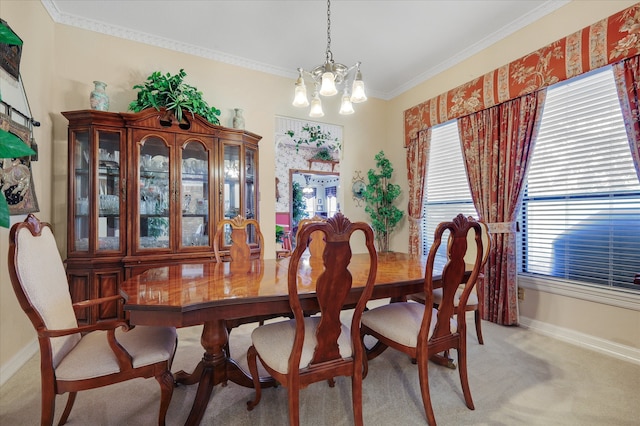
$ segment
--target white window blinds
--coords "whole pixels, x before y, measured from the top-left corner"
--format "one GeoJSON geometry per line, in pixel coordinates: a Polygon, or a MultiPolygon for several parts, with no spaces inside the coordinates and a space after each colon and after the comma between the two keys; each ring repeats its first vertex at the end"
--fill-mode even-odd
{"type": "MultiPolygon", "coordinates": [[[[459,138],[457,122],[454,120],[433,128],[429,158],[427,166],[426,193],[423,203],[422,240],[422,253],[427,255],[433,240],[435,229],[440,222],[449,221],[460,213],[478,218],[473,204],[464,166],[459,138]]],[[[440,247],[444,254],[445,244],[440,247]]]]}
{"type": "Polygon", "coordinates": [[[522,219],[521,250],[522,271],[601,285],[631,287],[635,273],[640,273],[640,186],[632,161],[611,68],[600,70],[553,87],[548,90],[538,138],[533,152],[521,214],[522,219]]]}

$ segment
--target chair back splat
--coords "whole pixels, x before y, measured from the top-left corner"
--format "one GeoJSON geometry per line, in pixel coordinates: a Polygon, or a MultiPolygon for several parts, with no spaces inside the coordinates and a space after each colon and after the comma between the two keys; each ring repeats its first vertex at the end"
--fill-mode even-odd
{"type": "Polygon", "coordinates": [[[214,254],[217,262],[221,262],[223,258],[220,248],[220,242],[225,234],[225,227],[229,226],[231,229],[230,234],[231,244],[229,250],[229,256],[232,261],[241,261],[248,260],[253,256],[258,256],[261,260],[264,256],[264,241],[258,221],[254,219],[247,219],[242,216],[237,216],[232,219],[224,219],[218,222],[214,240],[214,254]],[[253,254],[257,249],[257,255],[253,254]]]}
{"type": "Polygon", "coordinates": [[[371,296],[377,271],[377,256],[374,245],[373,231],[368,224],[361,222],[352,223],[340,213],[325,221],[309,223],[299,229],[296,248],[289,259],[288,280],[289,303],[293,314],[293,319],[265,325],[257,328],[252,334],[252,345],[247,353],[249,367],[254,380],[256,395],[254,400],[248,402],[248,410],[252,409],[260,402],[261,392],[259,381],[257,363],[258,358],[269,373],[279,382],[289,388],[289,425],[299,425],[299,391],[311,383],[327,380],[332,387],[336,376],[348,376],[352,377],[352,404],[355,425],[362,425],[362,382],[366,361],[364,347],[360,338],[360,321],[367,302],[371,296]],[[364,233],[368,254],[369,269],[366,276],[353,277],[348,268],[352,260],[351,240],[356,231],[364,233]],[[321,235],[324,245],[320,262],[312,262],[307,247],[321,235]],[[345,307],[351,307],[356,304],[349,328],[341,323],[340,314],[345,307]],[[315,288],[316,295],[315,299],[309,297],[308,288],[315,288]],[[313,309],[320,314],[316,316],[304,315],[313,309]],[[357,286],[360,291],[352,290],[357,286]]]}

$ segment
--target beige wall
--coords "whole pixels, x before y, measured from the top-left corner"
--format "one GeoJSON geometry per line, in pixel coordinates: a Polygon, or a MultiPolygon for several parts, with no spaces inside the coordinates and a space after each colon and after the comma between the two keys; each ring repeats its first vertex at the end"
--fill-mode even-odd
{"type": "MultiPolygon", "coordinates": [[[[110,111],[125,111],[128,104],[135,96],[132,86],[143,81],[153,70],[175,73],[182,67],[188,73],[187,82],[199,88],[208,102],[222,110],[221,123],[230,127],[233,107],[244,108],[247,129],[263,136],[260,146],[260,193],[261,225],[266,236],[272,234],[275,226],[274,209],[274,124],[276,115],[306,119],[306,111],[291,107],[292,80],[224,64],[203,58],[146,45],[54,23],[38,1],[1,0],[0,14],[24,41],[21,70],[34,117],[42,122],[35,135],[40,151],[40,160],[34,164],[34,179],[41,210],[39,217],[53,223],[62,251],[66,228],[66,129],[67,123],[59,112],[88,108],[88,97],[95,79],[105,81],[111,102],[110,111]]],[[[373,155],[383,148],[395,168],[394,178],[405,190],[398,206],[406,210],[406,170],[403,142],[403,110],[413,106],[633,4],[633,1],[575,1],[458,65],[389,101],[373,99],[359,106],[356,114],[344,117],[337,114],[338,105],[327,104],[323,121],[344,126],[344,155],[341,166],[341,209],[353,220],[367,220],[364,209],[355,207],[349,192],[354,171],[365,172],[374,165],[373,155]]],[[[10,369],[26,346],[35,339],[35,334],[17,303],[10,285],[6,266],[8,231],[0,227],[0,371],[10,369]]],[[[393,238],[391,249],[406,252],[408,232],[405,220],[393,238]]],[[[267,254],[275,250],[271,239],[267,239],[267,254]]]]}

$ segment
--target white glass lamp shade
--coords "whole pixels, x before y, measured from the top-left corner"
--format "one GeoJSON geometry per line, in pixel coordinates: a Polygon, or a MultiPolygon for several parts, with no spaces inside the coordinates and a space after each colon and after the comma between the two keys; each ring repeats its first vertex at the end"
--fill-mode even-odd
{"type": "Polygon", "coordinates": [[[339,114],[344,115],[349,115],[354,113],[355,112],[349,95],[345,92],[342,97],[340,111],[339,109],[339,114]]]}
{"type": "Polygon", "coordinates": [[[309,102],[307,98],[306,86],[302,80],[302,78],[299,78],[295,86],[294,99],[292,105],[296,107],[305,107],[309,106],[309,102]]]}
{"type": "Polygon", "coordinates": [[[315,92],[313,97],[311,101],[311,106],[309,114],[310,117],[323,117],[324,115],[324,111],[323,113],[321,101],[318,95],[318,92],[315,92]]]}
{"type": "Polygon", "coordinates": [[[352,91],[351,102],[356,103],[360,103],[366,101],[367,97],[365,93],[365,88],[360,71],[358,70],[355,78],[353,84],[352,91]]]}
{"type": "Polygon", "coordinates": [[[321,96],[332,96],[337,94],[337,90],[335,82],[335,76],[333,72],[328,72],[328,71],[322,74],[322,81],[320,91],[321,96]]]}

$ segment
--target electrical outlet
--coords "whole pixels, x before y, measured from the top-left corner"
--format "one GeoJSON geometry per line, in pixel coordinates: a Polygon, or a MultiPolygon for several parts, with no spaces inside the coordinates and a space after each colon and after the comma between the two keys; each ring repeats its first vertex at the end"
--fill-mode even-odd
{"type": "Polygon", "coordinates": [[[524,288],[518,288],[517,294],[518,296],[518,300],[520,301],[524,301],[524,288]]]}

